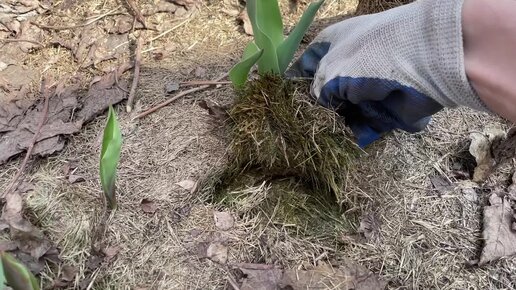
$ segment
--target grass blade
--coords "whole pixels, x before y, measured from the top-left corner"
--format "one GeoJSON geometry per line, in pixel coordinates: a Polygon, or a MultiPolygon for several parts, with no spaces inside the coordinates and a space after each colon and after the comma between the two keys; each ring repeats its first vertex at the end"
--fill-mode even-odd
{"type": "Polygon", "coordinates": [[[3,274],[5,275],[5,279],[9,285],[11,287],[15,290],[39,290],[39,284],[34,276],[24,265],[20,263],[13,257],[9,254],[5,253],[1,253],[1,258],[3,269],[3,274]]]}
{"type": "Polygon", "coordinates": [[[325,0],[321,0],[313,3],[312,2],[303,14],[299,22],[290,34],[285,40],[277,49],[277,56],[279,63],[279,68],[281,75],[285,72],[301,42],[304,35],[308,29],[314,19],[317,12],[325,0]]]}
{"type": "Polygon", "coordinates": [[[237,87],[244,85],[247,79],[249,72],[254,64],[258,63],[257,62],[263,54],[263,50],[259,50],[259,49],[252,41],[244,51],[244,57],[242,61],[237,64],[231,69],[229,73],[229,77],[233,84],[237,87]]]}
{"type": "Polygon", "coordinates": [[[109,207],[112,209],[116,208],[116,197],[115,188],[117,167],[120,157],[122,141],[122,137],[116,115],[111,105],[110,106],[106,125],[104,132],[100,162],[100,176],[103,190],[109,207]]]}

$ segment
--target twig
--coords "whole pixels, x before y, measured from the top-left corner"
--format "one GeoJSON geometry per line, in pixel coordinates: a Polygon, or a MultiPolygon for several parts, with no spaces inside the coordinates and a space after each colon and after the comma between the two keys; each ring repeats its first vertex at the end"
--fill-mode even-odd
{"type": "Polygon", "coordinates": [[[143,42],[143,38],[140,34],[140,36],[137,41],[137,44],[135,54],[134,75],[132,85],[130,90],[126,107],[126,110],[129,114],[132,110],[132,106],[135,95],[136,89],[139,81],[140,75],[141,57],[141,53],[144,41],[143,42]]]}
{"type": "MultiPolygon", "coordinates": [[[[211,86],[209,85],[204,85],[199,87],[190,89],[179,93],[173,97],[149,109],[141,113],[133,118],[132,120],[138,119],[146,116],[164,107],[178,99],[189,94],[206,89],[207,88],[211,86]]],[[[218,78],[213,81],[219,81],[227,77],[228,73],[225,73],[225,74],[218,78]]]]}
{"type": "MultiPolygon", "coordinates": [[[[125,0],[125,1],[128,5],[131,11],[133,12],[135,20],[136,20],[142,24],[145,29],[147,29],[147,24],[146,26],[145,20],[143,15],[134,1],[135,0],[125,0]]],[[[134,24],[133,27],[134,29],[134,24]]]]}
{"type": "Polygon", "coordinates": [[[40,94],[45,97],[41,120],[28,148],[26,155],[18,171],[14,177],[10,185],[7,189],[2,195],[2,199],[3,198],[12,191],[16,189],[19,180],[23,173],[26,166],[31,155],[38,138],[41,130],[43,126],[46,121],[48,114],[49,101],[50,95],[49,90],[51,86],[47,86],[47,80],[44,78],[41,85],[40,94]]]}
{"type": "Polygon", "coordinates": [[[35,44],[40,46],[44,46],[43,43],[37,41],[25,39],[0,39],[0,42],[6,42],[4,43],[15,42],[26,42],[35,44]]]}
{"type": "Polygon", "coordinates": [[[227,279],[229,283],[230,283],[234,290],[240,290],[240,288],[236,281],[235,280],[229,272],[227,278],[227,279]]]}
{"type": "Polygon", "coordinates": [[[183,86],[187,86],[202,85],[216,85],[229,84],[233,83],[230,81],[189,81],[185,82],[180,82],[179,84],[183,86]]]}
{"type": "MultiPolygon", "coordinates": [[[[70,26],[49,26],[32,21],[30,22],[33,24],[43,29],[58,30],[66,30],[78,28],[87,26],[96,22],[107,16],[113,15],[112,14],[112,13],[120,8],[120,6],[118,6],[118,7],[104,14],[100,15],[97,17],[83,24],[76,25],[70,26]]],[[[115,15],[118,14],[117,12],[115,15]]]]}

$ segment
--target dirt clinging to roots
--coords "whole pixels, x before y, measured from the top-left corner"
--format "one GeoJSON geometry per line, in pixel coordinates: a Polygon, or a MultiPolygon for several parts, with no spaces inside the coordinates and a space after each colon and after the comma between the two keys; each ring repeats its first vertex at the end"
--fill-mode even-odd
{"type": "Polygon", "coordinates": [[[319,194],[328,193],[328,197],[337,199],[339,203],[351,200],[344,190],[346,171],[352,160],[360,154],[358,147],[346,137],[347,132],[336,114],[308,100],[304,93],[307,88],[307,84],[294,82],[270,75],[266,75],[251,81],[237,93],[236,99],[229,112],[230,143],[229,148],[232,155],[230,165],[222,179],[230,179],[245,171],[252,170],[266,179],[288,177],[295,177],[319,194]]]}

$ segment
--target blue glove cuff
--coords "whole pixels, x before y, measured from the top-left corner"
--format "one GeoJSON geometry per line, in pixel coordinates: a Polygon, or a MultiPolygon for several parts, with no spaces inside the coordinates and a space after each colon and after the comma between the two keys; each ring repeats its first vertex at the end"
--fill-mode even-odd
{"type": "Polygon", "coordinates": [[[358,77],[338,77],[325,84],[321,91],[318,101],[321,105],[334,110],[345,119],[346,125],[350,127],[356,138],[359,146],[364,147],[374,142],[385,133],[397,129],[412,133],[418,132],[424,129],[430,121],[432,115],[441,110],[444,107],[431,98],[419,92],[413,88],[402,85],[395,81],[386,79],[358,77]]]}

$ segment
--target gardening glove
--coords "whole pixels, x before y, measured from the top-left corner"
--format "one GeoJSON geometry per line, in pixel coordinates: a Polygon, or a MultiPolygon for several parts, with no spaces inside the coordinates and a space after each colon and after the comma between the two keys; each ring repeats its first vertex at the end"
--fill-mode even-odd
{"type": "Polygon", "coordinates": [[[330,26],[320,33],[287,72],[287,77],[304,77],[313,78],[311,89],[313,95],[321,105],[333,109],[343,117],[357,139],[358,145],[363,147],[375,141],[385,133],[395,129],[399,129],[413,133],[423,130],[430,120],[431,116],[445,107],[465,106],[482,111],[488,111],[468,81],[465,71],[461,24],[461,8],[464,0],[419,0],[409,4],[379,13],[351,18],[330,26]]]}

